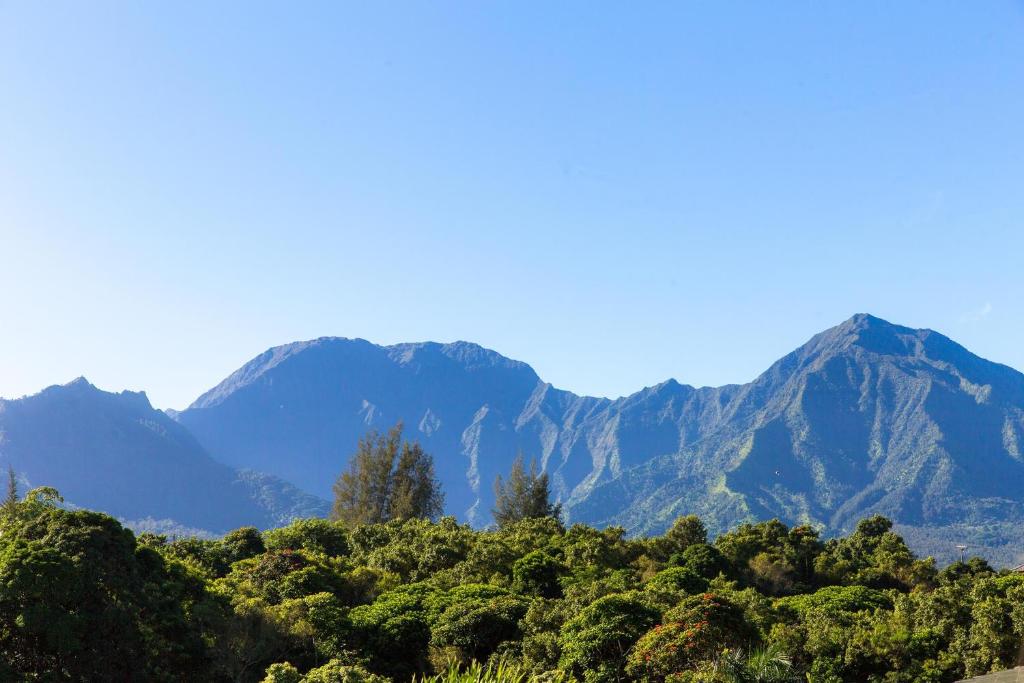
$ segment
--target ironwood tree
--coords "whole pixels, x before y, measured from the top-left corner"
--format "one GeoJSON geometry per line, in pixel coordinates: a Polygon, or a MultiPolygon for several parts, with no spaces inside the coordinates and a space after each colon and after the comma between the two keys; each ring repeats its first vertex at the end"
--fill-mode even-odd
{"type": "Polygon", "coordinates": [[[513,462],[507,481],[499,475],[495,481],[495,506],[492,512],[499,529],[525,519],[548,517],[559,518],[561,513],[561,505],[552,503],[548,474],[537,470],[536,462],[531,460],[528,471],[524,465],[523,457],[521,452],[513,462]]]}
{"type": "Polygon", "coordinates": [[[397,423],[386,435],[373,430],[361,439],[346,471],[341,474],[333,486],[334,497],[331,518],[349,526],[418,518],[435,519],[443,513],[444,495],[436,476],[432,456],[424,451],[418,442],[411,443],[402,439],[402,423],[397,423]]]}

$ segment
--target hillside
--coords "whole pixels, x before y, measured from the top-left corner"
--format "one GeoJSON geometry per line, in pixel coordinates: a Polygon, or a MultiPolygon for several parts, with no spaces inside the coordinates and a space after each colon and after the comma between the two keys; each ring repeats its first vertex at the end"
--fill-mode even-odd
{"type": "Polygon", "coordinates": [[[326,503],[276,478],[253,471],[237,471],[213,460],[184,427],[151,406],[145,394],[132,392],[112,393],[101,391],[81,378],[66,385],[50,387],[36,395],[16,400],[0,400],[0,467],[10,465],[17,471],[22,489],[43,485],[56,487],[71,505],[99,509],[118,517],[137,529],[178,532],[220,533],[246,524],[268,527],[287,522],[292,517],[325,514],[326,503]]]}

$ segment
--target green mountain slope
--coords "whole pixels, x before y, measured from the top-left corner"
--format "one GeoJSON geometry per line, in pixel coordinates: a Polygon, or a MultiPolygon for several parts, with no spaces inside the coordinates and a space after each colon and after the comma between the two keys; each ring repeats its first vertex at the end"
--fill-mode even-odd
{"type": "Polygon", "coordinates": [[[1024,374],[980,358],[938,333],[897,326],[867,315],[859,315],[819,335],[778,362],[754,382],[740,388],[721,410],[721,419],[696,442],[632,468],[569,502],[573,519],[622,524],[634,531],[659,531],[676,513],[697,512],[722,529],[745,519],[779,517],[788,522],[808,522],[821,526],[828,533],[847,533],[865,514],[882,513],[896,520],[913,544],[934,553],[950,554],[955,543],[965,543],[1009,563],[1023,550],[1021,524],[1024,519],[1024,460],[1020,451],[1024,432],[1024,374]]]}

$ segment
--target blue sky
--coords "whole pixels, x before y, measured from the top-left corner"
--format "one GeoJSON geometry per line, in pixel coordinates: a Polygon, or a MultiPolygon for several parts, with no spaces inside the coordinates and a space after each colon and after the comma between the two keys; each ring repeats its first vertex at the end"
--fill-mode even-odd
{"type": "Polygon", "coordinates": [[[145,389],[158,407],[182,407],[252,356],[275,344],[324,335],[358,336],[377,342],[468,339],[528,362],[549,382],[580,393],[618,396],[671,377],[697,385],[747,381],[815,333],[863,310],[911,326],[939,329],[983,356],[1024,369],[1024,9],[1020,2],[565,3],[0,3],[0,395],[13,398],[84,374],[103,389],[145,389]]]}

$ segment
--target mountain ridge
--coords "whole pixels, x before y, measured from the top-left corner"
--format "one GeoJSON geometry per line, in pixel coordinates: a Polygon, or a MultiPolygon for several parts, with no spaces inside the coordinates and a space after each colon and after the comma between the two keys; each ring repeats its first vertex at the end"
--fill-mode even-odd
{"type": "Polygon", "coordinates": [[[1024,534],[1024,373],[979,357],[939,332],[895,325],[869,314],[859,314],[810,338],[748,383],[698,388],[670,379],[615,399],[578,395],[546,383],[529,365],[470,342],[421,342],[379,346],[358,338],[326,337],[274,347],[253,358],[180,412],[153,410],[144,392],[103,393],[81,378],[22,399],[0,401],[0,456],[13,462],[34,456],[32,483],[67,485],[71,502],[105,509],[142,527],[167,519],[184,528],[221,529],[229,523],[267,525],[301,513],[324,514],[331,485],[365,432],[404,422],[407,438],[419,440],[432,454],[448,498],[447,511],[475,525],[489,524],[493,478],[506,473],[518,451],[539,461],[570,521],[622,525],[631,533],[660,532],[679,514],[702,514],[713,534],[741,522],[772,517],[816,526],[827,535],[849,532],[856,520],[872,513],[889,515],[917,548],[937,553],[954,541],[974,544],[1005,564],[1016,560],[1024,534]],[[132,474],[137,486],[157,488],[150,500],[131,499],[101,482],[119,467],[132,474]],[[207,517],[198,519],[195,505],[179,510],[168,501],[166,479],[181,496],[198,498],[207,517]],[[98,487],[91,499],[61,467],[39,464],[49,457],[98,487]],[[187,493],[175,470],[202,472],[200,491],[187,493]],[[94,466],[92,470],[74,459],[75,448],[94,466]],[[139,471],[140,452],[154,473],[139,471]]]}
{"type": "MultiPolygon", "coordinates": [[[[1024,425],[1024,375],[1011,368],[979,358],[951,340],[931,330],[912,330],[863,315],[825,332],[776,363],[746,389],[746,394],[773,393],[775,405],[760,405],[746,416],[748,423],[732,423],[689,451],[653,459],[646,469],[595,494],[583,516],[606,523],[621,523],[636,531],[650,530],[658,506],[687,499],[695,511],[732,518],[777,516],[794,521],[815,521],[834,534],[848,530],[858,517],[880,512],[895,518],[921,545],[938,546],[946,527],[974,527],[974,540],[993,535],[988,527],[1016,524],[1024,514],[1020,501],[1024,478],[1018,444],[1024,425]],[[854,403],[832,404],[808,426],[799,424],[808,411],[785,411],[815,395],[839,396],[836,386],[827,385],[843,372],[862,372],[871,368],[878,377],[862,376],[863,388],[854,403]],[[854,432],[870,425],[861,447],[828,454],[828,438],[800,439],[801,429],[821,431],[823,426],[854,432]],[[799,462],[788,462],[789,470],[810,477],[799,485],[765,486],[789,455],[808,459],[840,471],[841,476],[815,476],[799,462]],[[680,471],[692,475],[705,462],[722,475],[714,495],[695,500],[682,489],[680,471]],[[650,490],[652,481],[660,482],[641,503],[609,516],[603,506],[625,497],[638,479],[650,490]],[[881,405],[872,390],[889,390],[887,399],[900,409],[895,412],[881,405]],[[878,414],[869,425],[856,414],[871,406],[878,414]],[[757,468],[758,457],[775,454],[771,470],[757,468]],[[805,499],[783,500],[784,494],[802,490],[805,499]],[[899,386],[885,387],[895,377],[899,386]]],[[[1018,531],[1002,529],[1003,545],[1022,542],[1018,531]]],[[[847,399],[854,394],[846,383],[847,399]]]]}
{"type": "Polygon", "coordinates": [[[23,486],[52,486],[58,489],[70,505],[103,509],[133,527],[174,531],[182,529],[219,533],[247,524],[268,527],[287,522],[292,517],[326,513],[326,504],[278,479],[256,472],[234,470],[212,459],[188,430],[151,405],[144,391],[103,392],[81,376],[64,385],[53,385],[22,399],[0,399],[0,459],[16,471],[23,486]]]}
{"type": "Polygon", "coordinates": [[[678,513],[701,512],[715,529],[766,515],[816,524],[828,533],[847,528],[854,516],[879,509],[916,528],[952,524],[983,525],[983,516],[968,511],[1006,506],[1003,516],[1016,521],[1024,512],[1007,487],[1024,485],[1016,441],[1024,423],[1024,376],[1013,368],[983,359],[936,331],[898,326],[869,314],[858,314],[814,336],[748,383],[698,388],[671,379],[616,399],[582,396],[551,386],[527,365],[470,343],[421,343],[378,346],[364,340],[322,338],[267,350],[217,387],[178,416],[212,452],[233,464],[250,463],[323,495],[353,449],[357,433],[403,420],[409,437],[419,439],[435,454],[453,512],[477,525],[488,522],[491,480],[505,471],[517,450],[539,459],[572,520],[622,524],[634,532],[659,531],[678,513]],[[985,422],[979,454],[975,454],[960,415],[985,422]],[[941,498],[947,493],[968,504],[959,516],[941,498]],[[976,496],[958,483],[957,476],[975,481],[976,496]],[[318,419],[295,409],[313,402],[318,419]],[[287,435],[297,425],[318,436],[287,435]]]}

